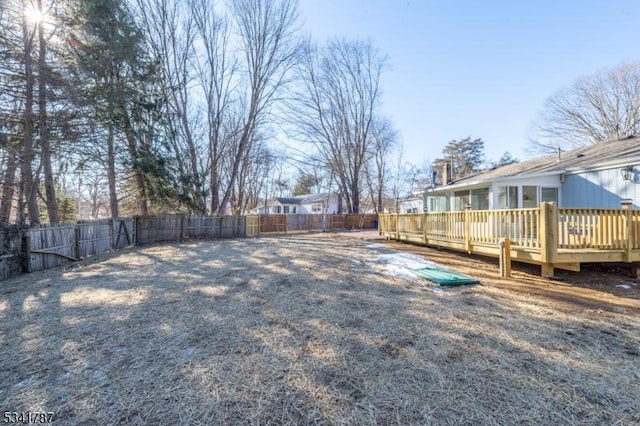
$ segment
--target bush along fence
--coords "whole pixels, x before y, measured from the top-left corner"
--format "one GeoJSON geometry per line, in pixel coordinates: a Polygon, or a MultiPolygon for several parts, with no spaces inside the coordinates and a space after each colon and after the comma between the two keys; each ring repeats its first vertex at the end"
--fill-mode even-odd
{"type": "Polygon", "coordinates": [[[3,243],[0,247],[0,281],[26,273],[44,270],[60,266],[92,256],[133,246],[162,242],[172,242],[196,239],[238,238],[256,236],[261,234],[344,230],[353,229],[372,229],[377,227],[378,215],[348,214],[339,215],[284,215],[211,217],[180,215],[162,215],[73,223],[55,227],[45,226],[30,228],[21,228],[12,225],[0,227],[0,237],[3,243]]]}

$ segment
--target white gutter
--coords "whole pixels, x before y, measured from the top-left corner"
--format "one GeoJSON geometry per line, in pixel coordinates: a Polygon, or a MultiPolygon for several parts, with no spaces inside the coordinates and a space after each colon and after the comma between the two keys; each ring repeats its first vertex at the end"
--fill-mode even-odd
{"type": "Polygon", "coordinates": [[[532,174],[527,174],[497,177],[490,179],[477,180],[448,185],[441,186],[425,191],[425,194],[433,194],[439,192],[459,189],[466,188],[473,189],[470,187],[488,184],[492,184],[498,182],[533,178],[551,176],[566,173],[564,170],[555,170],[555,171],[532,174]]]}

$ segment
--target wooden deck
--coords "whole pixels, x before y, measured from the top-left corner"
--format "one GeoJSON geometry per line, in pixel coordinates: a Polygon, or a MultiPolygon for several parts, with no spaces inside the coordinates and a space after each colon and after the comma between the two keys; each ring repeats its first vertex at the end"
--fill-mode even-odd
{"type": "Polygon", "coordinates": [[[554,203],[542,203],[539,208],[529,209],[469,211],[455,212],[379,215],[379,234],[388,238],[436,247],[440,247],[501,258],[501,262],[517,261],[541,265],[541,275],[552,278],[555,268],[579,271],[581,263],[605,262],[628,263],[636,269],[640,260],[640,211],[626,206],[620,209],[579,209],[557,208],[554,203]]]}

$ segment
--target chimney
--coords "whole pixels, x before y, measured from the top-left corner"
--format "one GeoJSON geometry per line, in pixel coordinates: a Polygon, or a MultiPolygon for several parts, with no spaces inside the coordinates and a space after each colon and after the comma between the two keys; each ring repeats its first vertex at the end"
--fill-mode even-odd
{"type": "Polygon", "coordinates": [[[442,166],[442,185],[448,185],[452,179],[451,172],[451,166],[450,162],[446,161],[441,164],[442,166]]]}

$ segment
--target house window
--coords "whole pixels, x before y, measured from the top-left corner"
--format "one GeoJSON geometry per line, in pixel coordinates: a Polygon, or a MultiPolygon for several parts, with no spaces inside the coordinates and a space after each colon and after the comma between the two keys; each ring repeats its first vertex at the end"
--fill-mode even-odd
{"type": "Polygon", "coordinates": [[[559,199],[558,194],[558,188],[552,187],[547,187],[549,188],[542,187],[541,190],[541,202],[554,202],[557,204],[559,199]]]}
{"type": "Polygon", "coordinates": [[[429,212],[443,212],[448,210],[447,202],[448,198],[445,196],[436,196],[432,197],[429,197],[428,200],[429,212]]]}
{"type": "Polygon", "coordinates": [[[296,214],[296,206],[293,206],[292,209],[292,213],[295,214],[296,214]]]}
{"type": "Polygon", "coordinates": [[[289,214],[290,212],[290,207],[288,206],[284,206],[284,214],[289,214]]]}
{"type": "Polygon", "coordinates": [[[470,197],[468,189],[467,191],[458,191],[454,193],[453,208],[454,211],[461,211],[465,209],[465,206],[469,203],[470,197]]]}
{"type": "Polygon", "coordinates": [[[523,205],[522,203],[523,208],[536,208],[539,206],[538,195],[538,186],[523,186],[522,189],[523,205]]]}
{"type": "Polygon", "coordinates": [[[281,213],[281,206],[275,206],[274,208],[273,206],[274,212],[274,213],[279,214],[281,213]]]}
{"type": "Polygon", "coordinates": [[[312,212],[314,213],[318,213],[322,212],[322,203],[313,203],[312,206],[312,212]]]}
{"type": "Polygon", "coordinates": [[[518,186],[503,186],[498,188],[498,209],[513,209],[518,208],[518,186]]]}
{"type": "Polygon", "coordinates": [[[489,210],[489,188],[482,188],[480,189],[476,189],[471,191],[471,210],[489,210]]]}

